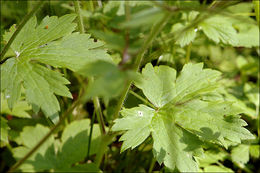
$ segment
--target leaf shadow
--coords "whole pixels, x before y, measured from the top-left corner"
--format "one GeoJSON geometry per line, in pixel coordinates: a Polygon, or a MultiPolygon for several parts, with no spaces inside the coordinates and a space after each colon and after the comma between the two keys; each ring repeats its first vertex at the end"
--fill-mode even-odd
{"type": "Polygon", "coordinates": [[[212,131],[213,130],[207,127],[203,127],[199,129],[202,131],[197,132],[198,135],[208,140],[217,141],[218,141],[219,138],[221,134],[220,132],[215,132],[215,133],[212,131]]]}
{"type": "Polygon", "coordinates": [[[185,149],[184,147],[184,151],[188,152],[192,152],[196,150],[201,148],[202,142],[199,138],[200,137],[198,137],[190,132],[184,129],[183,130],[182,128],[183,132],[182,136],[179,141],[187,146],[186,147],[185,149]]]}
{"type": "Polygon", "coordinates": [[[57,170],[63,170],[67,167],[69,169],[73,167],[73,164],[77,163],[84,160],[86,158],[88,150],[89,130],[87,129],[83,131],[82,131],[75,136],[73,137],[69,137],[64,143],[59,145],[58,147],[58,151],[56,153],[55,150],[54,144],[48,147],[44,154],[40,153],[37,153],[37,154],[33,160],[28,160],[27,163],[31,164],[34,168],[35,171],[44,171],[52,169],[57,170]]]}

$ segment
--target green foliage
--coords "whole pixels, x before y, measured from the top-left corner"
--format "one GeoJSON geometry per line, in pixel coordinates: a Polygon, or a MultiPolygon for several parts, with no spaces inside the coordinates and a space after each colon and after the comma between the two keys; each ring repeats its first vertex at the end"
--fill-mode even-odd
{"type": "MultiPolygon", "coordinates": [[[[52,136],[42,145],[40,149],[36,152],[22,165],[21,169],[26,172],[31,171],[47,171],[52,169],[56,172],[65,171],[98,171],[98,168],[93,163],[87,164],[78,164],[72,167],[72,165],[83,160],[87,154],[88,150],[88,146],[87,146],[89,138],[90,122],[87,118],[86,120],[76,121],[67,126],[64,130],[61,137],[61,141],[57,140],[52,136]]],[[[14,157],[18,159],[20,158],[44,136],[49,130],[48,128],[41,125],[37,125],[36,127],[31,127],[29,126],[24,128],[20,135],[20,139],[22,142],[22,146],[17,147],[13,149],[14,157]]],[[[100,145],[101,142],[99,129],[97,125],[94,125],[92,140],[93,140],[92,146],[90,149],[90,155],[97,153],[99,144],[100,145]]]]}
{"type": "MultiPolygon", "coordinates": [[[[53,122],[57,122],[59,118],[58,111],[60,111],[60,107],[57,99],[54,94],[71,98],[73,97],[65,85],[71,83],[59,73],[39,64],[42,63],[50,65],[54,67],[63,67],[75,71],[81,68],[85,64],[99,59],[110,60],[110,58],[103,49],[98,48],[104,44],[97,42],[93,42],[93,40],[89,39],[90,35],[84,34],[71,33],[75,28],[75,24],[71,22],[77,17],[73,13],[59,18],[55,17],[45,17],[40,24],[36,28],[36,17],[32,18],[25,26],[16,38],[11,46],[11,49],[17,56],[7,60],[1,67],[1,91],[3,91],[8,102],[8,106],[12,109],[19,98],[21,94],[21,88],[22,84],[25,89],[26,100],[32,105],[32,109],[36,112],[41,108],[45,115],[50,118],[53,122]]],[[[9,32],[4,35],[4,39],[8,41],[15,30],[13,26],[9,32]]]]}
{"type": "Polygon", "coordinates": [[[11,111],[8,106],[7,100],[3,98],[3,95],[1,95],[1,114],[8,114],[14,116],[20,117],[23,118],[30,118],[30,116],[27,111],[31,110],[31,107],[26,103],[28,102],[22,101],[18,101],[14,106],[11,111]]]}
{"type": "Polygon", "coordinates": [[[231,157],[233,161],[239,164],[240,164],[243,168],[245,163],[246,164],[249,160],[249,145],[245,145],[241,144],[242,145],[239,145],[236,147],[232,149],[231,153],[231,157]]]}
{"type": "Polygon", "coordinates": [[[1,147],[5,145],[7,142],[8,144],[8,130],[10,130],[10,129],[7,123],[7,120],[2,117],[0,117],[1,119],[1,136],[0,141],[1,143],[1,147]]]}
{"type": "Polygon", "coordinates": [[[91,63],[89,63],[84,66],[78,71],[77,72],[82,75],[88,77],[93,76],[95,77],[94,82],[89,84],[87,90],[88,96],[86,97],[90,98],[94,96],[98,96],[103,98],[106,100],[117,96],[121,93],[125,86],[127,81],[128,81],[132,80],[136,78],[135,74],[129,71],[124,72],[124,71],[119,70],[115,64],[109,62],[103,61],[100,61],[102,60],[91,63]]]}
{"type": "Polygon", "coordinates": [[[226,146],[230,142],[240,143],[243,139],[252,139],[255,137],[247,130],[243,126],[247,125],[237,114],[242,112],[231,104],[232,102],[223,101],[217,94],[218,82],[220,75],[218,71],[207,69],[202,69],[203,64],[186,64],[179,75],[176,79],[176,70],[166,66],[153,67],[148,63],[142,71],[142,80],[136,86],[141,89],[150,102],[157,108],[153,109],[143,105],[135,108],[125,109],[122,112],[123,118],[116,120],[112,129],[115,131],[124,130],[128,131],[119,139],[124,141],[121,151],[123,151],[131,147],[132,149],[141,144],[151,133],[154,142],[153,147],[155,156],[158,162],[163,163],[172,170],[176,167],[182,172],[197,171],[198,167],[196,161],[194,161],[193,156],[202,155],[202,149],[201,147],[202,141],[215,142],[226,146]]]}
{"type": "Polygon", "coordinates": [[[246,1],[242,2],[201,0],[185,1],[178,0],[174,1],[56,1],[33,2],[28,0],[16,2],[1,1],[1,60],[0,64],[1,90],[1,147],[1,163],[0,172],[91,172],[249,172],[258,172],[259,154],[259,53],[259,3],[246,1]],[[37,3],[43,5],[35,13],[37,3]],[[86,33],[78,32],[82,25],[86,33]],[[51,134],[48,138],[44,138],[47,134],[51,134]]]}

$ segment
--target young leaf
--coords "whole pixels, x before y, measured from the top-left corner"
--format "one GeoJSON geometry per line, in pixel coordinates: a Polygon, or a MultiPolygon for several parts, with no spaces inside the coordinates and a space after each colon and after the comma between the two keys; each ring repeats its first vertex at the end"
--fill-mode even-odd
{"type": "Polygon", "coordinates": [[[124,109],[121,111],[123,118],[115,120],[112,130],[116,131],[125,130],[124,135],[119,139],[123,141],[122,151],[130,148],[134,148],[140,144],[151,134],[154,142],[153,147],[154,151],[154,155],[159,163],[163,163],[172,170],[176,168],[183,172],[197,171],[198,167],[196,162],[192,156],[202,156],[201,140],[218,143],[225,146],[230,142],[240,143],[242,139],[251,139],[255,137],[247,130],[242,127],[247,124],[236,115],[242,112],[231,104],[232,102],[223,101],[219,98],[213,97],[218,91],[218,80],[220,76],[220,72],[209,69],[203,69],[203,64],[186,64],[177,78],[175,70],[165,66],[153,67],[148,63],[142,71],[142,80],[135,85],[140,88],[148,99],[156,107],[156,110],[143,105],[130,109],[124,109]]]}

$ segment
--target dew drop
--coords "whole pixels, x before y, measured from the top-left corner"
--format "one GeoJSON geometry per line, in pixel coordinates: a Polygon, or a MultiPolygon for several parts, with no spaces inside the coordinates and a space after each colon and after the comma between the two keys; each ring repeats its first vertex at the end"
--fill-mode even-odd
{"type": "Polygon", "coordinates": [[[196,28],[193,30],[196,32],[199,30],[196,28]]]}
{"type": "Polygon", "coordinates": [[[143,117],[143,112],[142,111],[138,111],[139,116],[143,117]]]}

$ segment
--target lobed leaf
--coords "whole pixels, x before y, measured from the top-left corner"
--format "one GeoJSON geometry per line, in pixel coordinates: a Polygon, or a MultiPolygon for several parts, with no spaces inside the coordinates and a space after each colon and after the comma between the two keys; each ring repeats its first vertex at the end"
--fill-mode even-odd
{"type": "MultiPolygon", "coordinates": [[[[32,105],[32,109],[37,113],[42,108],[43,113],[55,123],[59,120],[58,112],[60,111],[60,106],[55,94],[66,97],[73,98],[66,85],[71,83],[63,77],[61,73],[52,70],[39,63],[47,64],[56,67],[63,67],[75,71],[79,70],[86,64],[100,59],[112,62],[110,57],[102,47],[103,43],[93,41],[88,34],[71,33],[74,31],[76,24],[71,22],[76,18],[76,14],[68,14],[59,18],[55,16],[49,17],[45,17],[37,27],[37,21],[35,16],[27,22],[15,39],[11,47],[11,49],[16,56],[9,59],[1,66],[1,90],[4,94],[7,100],[9,108],[12,109],[19,98],[20,98],[22,85],[25,89],[26,100],[32,105]]],[[[14,32],[16,27],[11,27],[10,32],[8,32],[3,36],[5,41],[8,41],[14,32]]]]}
{"type": "Polygon", "coordinates": [[[172,170],[176,168],[182,172],[194,172],[198,171],[198,166],[194,156],[203,156],[202,141],[217,143],[226,147],[231,143],[239,143],[245,139],[253,139],[254,137],[248,130],[243,127],[247,125],[245,121],[241,119],[237,114],[241,113],[241,110],[234,106],[232,102],[224,101],[219,95],[218,91],[219,85],[218,80],[220,76],[220,72],[209,69],[203,69],[203,63],[193,64],[190,63],[185,65],[177,78],[175,70],[165,66],[153,67],[148,63],[142,71],[141,81],[136,82],[136,86],[140,88],[148,99],[156,108],[156,110],[143,105],[129,109],[123,109],[121,113],[123,117],[116,120],[112,128],[113,132],[122,130],[126,131],[120,139],[123,143],[121,150],[123,151],[129,148],[134,148],[139,145],[151,134],[154,142],[153,147],[154,155],[159,163],[163,163],[172,170]]]}

